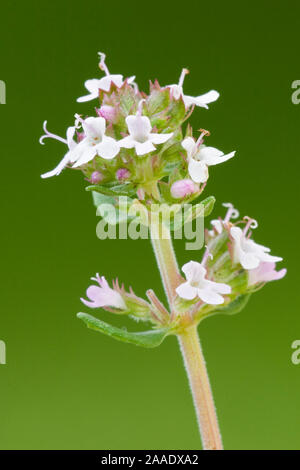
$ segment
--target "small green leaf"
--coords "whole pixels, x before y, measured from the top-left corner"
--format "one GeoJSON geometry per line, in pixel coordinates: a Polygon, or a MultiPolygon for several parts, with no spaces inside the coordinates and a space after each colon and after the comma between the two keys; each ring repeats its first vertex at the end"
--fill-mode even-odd
{"type": "Polygon", "coordinates": [[[118,184],[120,185],[115,185],[111,186],[107,185],[108,186],[100,185],[92,185],[85,187],[86,191],[91,191],[100,193],[109,196],[130,196],[134,195],[136,191],[133,186],[134,185],[128,184],[118,184]]]}
{"type": "Polygon", "coordinates": [[[107,323],[88,314],[80,312],[76,315],[80,319],[86,324],[88,328],[98,331],[117,340],[128,343],[147,348],[151,348],[159,346],[163,341],[170,331],[167,329],[150,330],[142,332],[129,332],[120,328],[115,327],[107,323]]]}
{"type": "Polygon", "coordinates": [[[93,191],[92,194],[93,198],[93,202],[96,208],[98,208],[99,205],[104,204],[110,204],[115,205],[115,198],[113,197],[98,193],[98,192],[93,191]]]}
{"type": "Polygon", "coordinates": [[[184,212],[184,216],[182,218],[180,213],[172,220],[170,225],[170,229],[174,231],[178,230],[182,226],[191,222],[199,217],[205,217],[209,215],[213,209],[215,201],[214,196],[210,196],[205,199],[195,204],[186,212],[184,212]]]}

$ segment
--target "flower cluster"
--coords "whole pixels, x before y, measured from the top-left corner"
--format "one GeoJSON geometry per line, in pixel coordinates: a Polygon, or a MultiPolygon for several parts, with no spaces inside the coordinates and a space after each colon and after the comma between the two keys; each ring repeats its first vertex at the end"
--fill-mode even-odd
{"type": "MultiPolygon", "coordinates": [[[[176,290],[178,297],[176,301],[179,311],[183,311],[189,308],[195,317],[201,318],[211,313],[215,313],[214,305],[222,305],[224,312],[234,313],[234,309],[247,300],[251,293],[261,288],[267,282],[283,278],[286,274],[286,268],[276,271],[276,263],[282,261],[281,257],[271,255],[269,248],[255,242],[252,238],[252,230],[258,227],[257,221],[246,216],[242,220],[232,221],[240,216],[238,212],[231,203],[225,203],[224,206],[228,208],[224,219],[211,220],[212,230],[206,230],[206,249],[201,262],[192,261],[183,266],[182,270],[186,277],[186,282],[182,283],[176,290]]],[[[221,308],[216,312],[222,312],[221,308]]]]}
{"type": "Polygon", "coordinates": [[[62,161],[52,170],[43,174],[41,178],[48,178],[60,174],[64,167],[79,168],[97,192],[107,194],[107,190],[122,194],[135,195],[137,198],[168,203],[192,200],[200,194],[208,178],[208,167],[224,162],[234,156],[235,151],[225,155],[219,149],[204,145],[204,139],[209,135],[209,131],[202,131],[197,139],[192,137],[192,128],[188,125],[184,133],[182,126],[192,113],[195,107],[208,108],[208,104],[218,99],[219,93],[213,90],[196,97],[186,95],[183,90],[183,83],[188,70],[183,69],[178,83],[161,87],[157,81],[150,83],[150,91],[148,95],[138,89],[134,76],[124,79],[122,75],[110,73],[105,62],[105,54],[99,52],[100,58],[99,68],[105,74],[102,78],[86,80],[85,86],[89,93],[77,99],[79,103],[97,99],[100,105],[96,107],[96,116],[86,116],[82,114],[76,114],[74,124],[67,129],[66,138],[62,138],[48,131],[45,120],[44,127],[45,134],[40,138],[42,144],[45,138],[53,138],[62,142],[68,147],[62,161]]]}
{"type": "MultiPolygon", "coordinates": [[[[183,92],[184,80],[189,71],[184,68],[177,83],[161,87],[157,80],[150,82],[149,94],[140,91],[134,76],[124,79],[122,75],[109,73],[105,60],[105,54],[100,53],[99,69],[105,74],[100,78],[87,80],[85,84],[88,94],[76,99],[80,103],[97,99],[96,116],[76,114],[74,124],[67,129],[65,139],[49,132],[45,120],[41,144],[47,138],[53,138],[65,144],[67,149],[63,159],[53,170],[42,175],[42,179],[59,175],[65,167],[80,169],[89,183],[87,189],[92,191],[95,199],[97,195],[127,196],[132,208],[143,205],[148,211],[152,202],[173,207],[173,203],[193,202],[203,191],[209,177],[209,167],[225,162],[235,156],[235,151],[225,154],[219,150],[204,143],[211,133],[201,128],[196,138],[190,125],[183,126],[196,107],[206,108],[220,96],[214,89],[195,98],[183,92]]],[[[285,277],[286,269],[276,270],[276,265],[282,258],[270,254],[270,249],[252,240],[252,230],[257,227],[257,221],[248,217],[232,222],[240,216],[236,209],[229,203],[225,205],[228,209],[224,219],[213,220],[211,229],[205,231],[206,250],[201,260],[191,261],[182,266],[185,280],[178,272],[176,289],[169,313],[151,289],[147,291],[148,301],[137,297],[131,288],[129,292],[115,280],[111,288],[105,278],[98,275],[91,279],[96,283],[87,289],[87,299],[81,299],[86,306],[93,308],[103,308],[117,314],[127,314],[136,319],[149,321],[157,329],[155,334],[130,334],[105,323],[86,314],[78,314],[91,327],[122,340],[144,345],[158,345],[167,333],[176,332],[186,324],[199,321],[205,317],[216,312],[235,313],[245,305],[251,293],[260,288],[267,282],[285,277]]],[[[212,197],[206,199],[207,207],[211,207],[215,201],[212,197]]]]}

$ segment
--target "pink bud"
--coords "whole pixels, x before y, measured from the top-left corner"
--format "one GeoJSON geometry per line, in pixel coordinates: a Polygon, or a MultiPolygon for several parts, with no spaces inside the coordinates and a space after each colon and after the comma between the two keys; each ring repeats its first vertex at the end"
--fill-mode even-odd
{"type": "Polygon", "coordinates": [[[97,114],[101,117],[105,118],[108,121],[112,121],[114,120],[116,115],[116,111],[114,108],[114,107],[108,105],[104,105],[99,109],[97,109],[97,114]]]}
{"type": "Polygon", "coordinates": [[[197,190],[196,186],[192,180],[188,179],[182,179],[184,180],[179,180],[174,183],[171,187],[171,193],[172,197],[176,199],[180,199],[192,194],[197,190]]]}
{"type": "Polygon", "coordinates": [[[98,171],[94,171],[91,176],[90,179],[91,183],[96,184],[98,184],[101,180],[102,182],[103,177],[102,173],[101,173],[98,171]]]}
{"type": "Polygon", "coordinates": [[[130,177],[130,171],[125,168],[121,168],[117,170],[116,174],[116,178],[120,181],[127,179],[130,177]]]}

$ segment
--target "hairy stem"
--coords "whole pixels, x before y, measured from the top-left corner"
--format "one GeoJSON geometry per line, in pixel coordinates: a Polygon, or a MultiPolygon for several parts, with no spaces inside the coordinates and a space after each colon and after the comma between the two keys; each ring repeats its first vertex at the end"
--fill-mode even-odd
{"type": "Polygon", "coordinates": [[[170,233],[168,228],[161,223],[151,223],[151,239],[156,259],[162,279],[167,298],[171,309],[176,294],[175,289],[181,283],[181,278],[178,267],[173,247],[170,233]]]}
{"type": "MultiPolygon", "coordinates": [[[[222,442],[219,428],[211,389],[204,359],[197,332],[197,325],[191,325],[178,335],[179,343],[188,377],[191,390],[204,450],[223,450],[222,442]]],[[[162,224],[152,224],[151,229],[151,235],[152,243],[160,273],[171,310],[172,310],[173,301],[176,295],[175,289],[180,283],[182,279],[179,272],[170,234],[169,230],[162,224]]]]}
{"type": "Polygon", "coordinates": [[[223,450],[221,435],[220,432],[212,393],[205,363],[197,331],[197,326],[193,325],[178,336],[179,343],[188,377],[196,413],[204,450],[223,450]]]}

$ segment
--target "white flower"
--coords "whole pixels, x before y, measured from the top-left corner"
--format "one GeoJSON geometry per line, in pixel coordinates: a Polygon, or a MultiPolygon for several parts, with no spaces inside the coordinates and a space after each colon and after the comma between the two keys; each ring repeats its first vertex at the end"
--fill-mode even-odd
{"type": "Polygon", "coordinates": [[[187,281],[176,288],[176,291],[179,297],[188,300],[192,300],[198,297],[207,304],[216,305],[224,303],[224,299],[220,294],[231,294],[231,288],[228,284],[214,282],[205,278],[206,274],[206,269],[199,263],[194,261],[190,261],[183,266],[182,269],[186,277],[187,281]]]}
{"type": "Polygon", "coordinates": [[[187,109],[192,105],[194,105],[208,109],[207,103],[208,104],[217,100],[220,96],[218,92],[214,90],[212,90],[204,94],[197,97],[188,96],[183,93],[183,84],[185,75],[189,73],[188,69],[183,69],[179,80],[178,84],[168,85],[167,88],[170,88],[173,97],[178,100],[181,96],[187,109]]]}
{"type": "Polygon", "coordinates": [[[153,144],[160,144],[164,143],[172,137],[173,133],[161,134],[155,133],[151,133],[151,123],[148,117],[141,115],[141,107],[143,100],[140,101],[138,111],[136,115],[129,115],[126,119],[126,123],[128,128],[129,134],[128,136],[119,141],[120,147],[129,148],[135,148],[137,156],[142,156],[157,149],[153,144]]]}
{"type": "Polygon", "coordinates": [[[240,263],[244,269],[249,270],[257,268],[261,262],[271,263],[275,263],[283,258],[270,255],[270,249],[262,245],[258,244],[251,239],[247,238],[245,230],[243,231],[238,227],[235,226],[230,229],[230,234],[233,240],[233,259],[234,263],[240,263]]]}
{"type": "MultiPolygon", "coordinates": [[[[123,80],[123,75],[117,74],[110,74],[107,67],[105,63],[105,54],[99,52],[100,57],[100,61],[99,65],[100,69],[104,71],[107,75],[99,79],[90,79],[85,81],[85,87],[89,92],[89,94],[78,98],[76,102],[84,102],[89,101],[95,99],[99,97],[99,89],[108,92],[113,82],[119,89],[123,85],[124,81],[123,80]]],[[[132,84],[136,76],[133,76],[127,79],[128,84],[132,84]]]]}
{"type": "Polygon", "coordinates": [[[106,124],[104,118],[100,117],[89,117],[83,121],[77,116],[77,120],[81,121],[85,136],[78,144],[70,139],[69,150],[57,167],[53,170],[47,173],[42,175],[42,178],[47,178],[59,174],[68,163],[73,163],[72,167],[78,167],[88,162],[98,155],[105,159],[113,159],[119,152],[120,148],[116,140],[105,135],[106,124]]]}
{"type": "Polygon", "coordinates": [[[114,307],[123,310],[127,308],[125,303],[120,293],[114,289],[110,288],[104,276],[100,277],[98,273],[97,273],[95,278],[91,278],[92,280],[98,282],[99,286],[92,285],[87,288],[86,295],[91,300],[86,300],[81,297],[81,301],[87,306],[92,308],[107,307],[114,307]]]}
{"type": "Polygon", "coordinates": [[[199,146],[202,138],[202,133],[196,143],[192,137],[185,138],[182,142],[182,147],[186,150],[188,159],[188,170],[191,177],[194,182],[199,183],[203,183],[207,181],[208,177],[208,167],[222,163],[230,159],[235,155],[235,151],[232,152],[226,155],[218,149],[212,147],[204,146],[199,146]]]}

